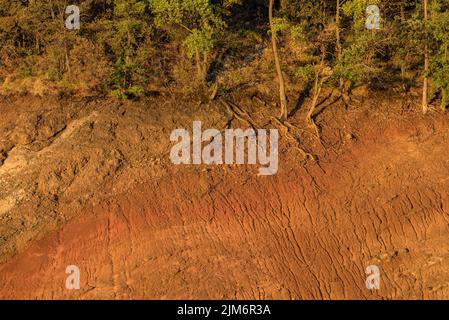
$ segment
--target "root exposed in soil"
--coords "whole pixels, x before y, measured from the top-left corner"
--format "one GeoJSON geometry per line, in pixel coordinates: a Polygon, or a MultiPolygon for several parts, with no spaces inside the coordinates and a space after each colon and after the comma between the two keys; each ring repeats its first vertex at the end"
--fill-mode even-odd
{"type": "Polygon", "coordinates": [[[446,156],[449,143],[449,125],[445,115],[418,116],[395,100],[365,102],[365,106],[346,111],[335,107],[324,112],[315,120],[320,123],[322,138],[330,152],[320,155],[319,163],[298,161],[286,147],[281,154],[279,174],[269,177],[258,177],[252,166],[173,166],[166,158],[171,130],[180,127],[189,128],[193,120],[202,120],[205,127],[224,128],[229,118],[219,102],[199,109],[193,101],[181,112],[172,111],[169,103],[156,99],[139,103],[94,102],[69,105],[55,101],[26,103],[19,99],[0,107],[3,117],[0,121],[1,153],[7,154],[0,168],[0,227],[0,298],[56,298],[97,299],[101,298],[192,299],[260,299],[449,298],[449,164],[446,156]],[[381,289],[376,291],[367,290],[365,268],[375,264],[381,269],[381,289]],[[81,271],[81,290],[65,289],[66,269],[70,265],[78,265],[81,271]]]}

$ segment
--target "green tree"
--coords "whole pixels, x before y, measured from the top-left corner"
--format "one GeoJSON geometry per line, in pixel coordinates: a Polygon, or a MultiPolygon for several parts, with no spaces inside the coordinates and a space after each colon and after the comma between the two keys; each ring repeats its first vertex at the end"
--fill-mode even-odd
{"type": "Polygon", "coordinates": [[[226,10],[239,1],[235,0],[209,1],[211,0],[149,0],[150,7],[155,19],[156,26],[167,32],[176,40],[180,40],[188,57],[195,60],[198,80],[205,81],[207,74],[208,67],[211,61],[211,54],[216,45],[217,39],[225,29],[226,25],[223,16],[226,10]]]}
{"type": "Polygon", "coordinates": [[[434,41],[433,49],[430,60],[430,76],[434,89],[441,92],[441,107],[444,111],[449,105],[449,25],[449,0],[433,0],[431,8],[430,27],[434,41]]]}
{"type": "MultiPolygon", "coordinates": [[[[271,39],[274,59],[277,75],[279,87],[280,109],[280,119],[284,122],[287,118],[287,102],[286,95],[285,82],[283,77],[282,70],[276,36],[277,38],[277,30],[274,19],[273,15],[274,5],[274,0],[269,0],[269,20],[271,35],[271,39]]],[[[283,3],[283,5],[286,6],[286,2],[283,3]]]]}
{"type": "Polygon", "coordinates": [[[366,23],[367,18],[366,11],[367,7],[372,4],[379,4],[379,1],[363,0],[349,0],[344,3],[342,7],[344,15],[351,19],[351,32],[345,37],[344,41],[341,45],[341,51],[338,62],[335,68],[337,78],[344,79],[347,83],[346,90],[350,90],[352,86],[363,83],[370,83],[380,72],[380,65],[377,59],[382,48],[381,46],[385,44],[382,39],[385,26],[381,25],[381,30],[366,30],[366,23]]]}
{"type": "Polygon", "coordinates": [[[149,63],[151,54],[153,53],[152,39],[153,29],[148,14],[147,1],[133,0],[114,0],[112,4],[112,13],[109,18],[93,21],[89,26],[90,29],[99,30],[95,36],[105,52],[114,65],[113,89],[113,93],[119,96],[128,95],[140,95],[144,90],[144,86],[152,78],[149,73],[150,67],[149,63]]]}

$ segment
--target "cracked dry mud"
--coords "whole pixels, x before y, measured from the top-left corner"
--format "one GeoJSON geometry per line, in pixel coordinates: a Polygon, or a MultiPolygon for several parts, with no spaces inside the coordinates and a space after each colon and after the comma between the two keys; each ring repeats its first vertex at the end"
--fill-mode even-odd
{"type": "Polygon", "coordinates": [[[292,150],[283,148],[279,173],[271,177],[257,177],[255,168],[234,166],[212,167],[173,167],[166,156],[170,149],[169,136],[172,129],[191,126],[192,119],[201,119],[205,126],[223,128],[229,119],[215,106],[187,107],[181,113],[159,99],[136,103],[86,101],[72,103],[49,100],[18,98],[1,103],[0,138],[0,236],[0,298],[125,299],[362,299],[449,298],[449,157],[449,124],[444,114],[421,117],[398,101],[365,101],[364,105],[349,111],[334,107],[319,118],[328,151],[320,155],[320,163],[302,163],[292,150]],[[365,268],[373,264],[379,266],[381,273],[381,288],[377,291],[367,291],[365,268]],[[67,265],[78,265],[81,271],[81,290],[65,290],[67,265]]]}

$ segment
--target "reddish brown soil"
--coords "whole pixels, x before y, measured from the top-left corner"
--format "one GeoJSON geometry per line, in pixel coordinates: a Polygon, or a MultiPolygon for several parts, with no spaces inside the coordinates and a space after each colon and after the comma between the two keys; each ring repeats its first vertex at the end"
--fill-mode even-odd
{"type": "MultiPolygon", "coordinates": [[[[127,115],[94,107],[88,112],[97,112],[100,121],[117,121],[116,129],[137,122],[134,132],[137,136],[130,146],[120,143],[133,138],[113,137],[108,143],[98,139],[98,150],[107,150],[112,144],[117,151],[110,166],[93,166],[102,162],[87,152],[87,165],[81,165],[63,190],[52,190],[47,199],[39,187],[5,213],[2,219],[2,250],[4,263],[0,267],[0,298],[125,299],[310,299],[449,298],[449,162],[447,155],[449,144],[449,126],[446,115],[435,114],[425,117],[395,100],[381,104],[365,102],[364,106],[346,111],[341,107],[330,109],[319,118],[327,153],[321,150],[319,163],[302,163],[292,149],[284,150],[278,175],[271,177],[257,177],[251,167],[173,167],[165,161],[166,143],[158,150],[153,139],[142,139],[141,134],[153,132],[152,138],[167,139],[171,128],[190,119],[180,115],[165,126],[170,130],[160,130],[153,122],[145,124],[145,110],[127,106],[127,115]],[[81,291],[65,290],[65,270],[68,265],[78,265],[81,270],[81,291]],[[372,264],[379,266],[381,273],[381,290],[367,291],[365,268],[372,264]],[[33,223],[19,223],[19,217],[36,215],[48,209],[50,196],[58,195],[51,215],[40,214],[33,223]],[[97,173],[105,177],[96,183],[97,173]],[[50,226],[47,221],[60,221],[50,226]]],[[[59,162],[74,161],[68,148],[56,148],[59,162]]],[[[205,112],[211,124],[226,122],[222,117],[205,112]]],[[[100,133],[90,132],[91,144],[95,145],[100,133]]],[[[80,128],[76,142],[84,139],[80,128]]],[[[63,173],[56,186],[64,185],[63,173]]],[[[21,181],[33,173],[21,173],[21,181]]],[[[98,159],[104,158],[103,151],[97,151],[98,159]]],[[[50,170],[36,162],[42,171],[50,170]]],[[[130,136],[133,130],[123,130],[130,136]]],[[[50,160],[48,167],[55,168],[50,160]]]]}

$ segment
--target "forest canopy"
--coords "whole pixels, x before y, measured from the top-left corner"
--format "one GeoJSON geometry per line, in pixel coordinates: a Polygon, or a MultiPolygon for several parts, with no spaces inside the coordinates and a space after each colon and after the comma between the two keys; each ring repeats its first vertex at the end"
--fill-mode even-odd
{"type": "Polygon", "coordinates": [[[285,82],[285,87],[280,89],[282,105],[282,92],[297,91],[308,86],[316,90],[327,87],[339,90],[343,96],[349,96],[354,88],[362,85],[372,90],[400,89],[406,92],[416,87],[423,91],[423,108],[427,109],[427,102],[436,99],[444,110],[449,104],[449,0],[214,0],[138,0],[34,1],[0,0],[0,93],[5,94],[21,92],[40,94],[55,92],[75,93],[87,95],[107,94],[122,98],[136,97],[168,88],[188,93],[217,86],[222,93],[253,87],[268,91],[278,90],[279,82],[285,82]],[[66,9],[71,4],[80,8],[80,29],[69,30],[65,25],[67,17],[66,9]]]}

